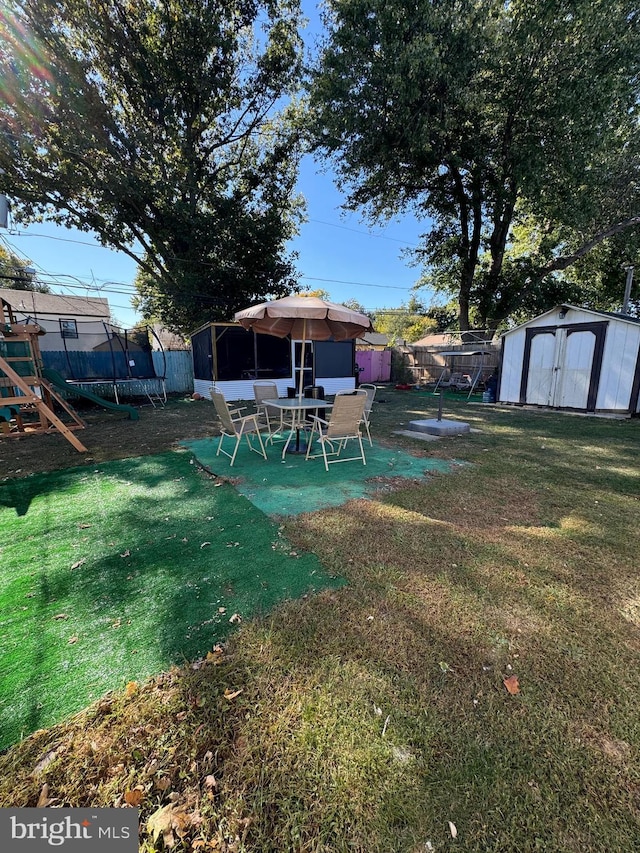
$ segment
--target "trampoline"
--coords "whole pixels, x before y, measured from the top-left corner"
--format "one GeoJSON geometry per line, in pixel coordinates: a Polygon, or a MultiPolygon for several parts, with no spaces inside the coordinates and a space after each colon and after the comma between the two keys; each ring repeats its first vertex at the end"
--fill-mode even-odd
{"type": "MultiPolygon", "coordinates": [[[[165,404],[167,400],[166,387],[166,356],[161,342],[152,327],[147,326],[121,330],[103,321],[105,338],[90,351],[79,351],[71,349],[63,335],[65,361],[64,370],[65,378],[69,383],[88,388],[99,386],[110,386],[116,403],[120,405],[120,396],[126,388],[130,393],[145,396],[154,407],[165,404]],[[156,339],[161,357],[161,369],[158,373],[153,356],[152,339],[156,339]]],[[[50,365],[59,370],[61,365],[50,365]]]]}

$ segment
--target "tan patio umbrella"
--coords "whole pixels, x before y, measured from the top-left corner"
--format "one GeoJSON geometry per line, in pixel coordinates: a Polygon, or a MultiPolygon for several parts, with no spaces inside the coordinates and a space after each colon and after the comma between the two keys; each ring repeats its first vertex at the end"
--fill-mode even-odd
{"type": "Polygon", "coordinates": [[[282,338],[290,335],[293,340],[302,341],[301,365],[298,394],[301,399],[303,394],[304,358],[306,341],[322,341],[332,339],[342,341],[353,339],[373,329],[369,317],[344,306],[328,302],[317,297],[306,297],[293,295],[254,306],[236,313],[235,318],[244,328],[282,338]]]}

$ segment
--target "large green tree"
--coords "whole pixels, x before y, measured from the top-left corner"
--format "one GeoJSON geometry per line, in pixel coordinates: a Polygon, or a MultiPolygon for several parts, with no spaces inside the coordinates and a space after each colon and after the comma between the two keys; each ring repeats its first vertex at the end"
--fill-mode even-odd
{"type": "Polygon", "coordinates": [[[295,284],[293,261],[285,246],[295,231],[299,209],[294,192],[300,148],[295,123],[284,113],[300,82],[302,57],[297,0],[7,0],[0,21],[0,72],[3,84],[0,106],[0,189],[13,197],[14,216],[26,221],[41,217],[96,232],[104,244],[124,251],[139,261],[138,295],[143,311],[177,330],[188,330],[209,319],[228,319],[234,310],[270,295],[285,295],[295,284]]]}
{"type": "Polygon", "coordinates": [[[45,293],[51,292],[47,285],[39,281],[33,269],[29,267],[28,262],[20,258],[0,245],[0,288],[40,292],[45,293]]]}
{"type": "Polygon", "coordinates": [[[426,309],[413,295],[407,304],[402,304],[399,308],[391,309],[387,308],[379,309],[374,313],[373,322],[376,331],[387,335],[391,343],[402,341],[412,343],[427,335],[437,331],[437,321],[427,314],[426,309]]]}
{"type": "Polygon", "coordinates": [[[372,221],[410,210],[430,223],[420,252],[430,283],[455,290],[459,304],[461,330],[469,329],[470,310],[476,307],[478,322],[492,327],[527,303],[543,304],[556,298],[560,282],[553,273],[607,234],[638,225],[638,76],[640,69],[639,12],[630,0],[449,0],[328,0],[328,33],[311,89],[312,127],[316,149],[334,163],[349,209],[361,209],[372,221]],[[564,231],[547,257],[509,258],[513,224],[522,216],[534,217],[546,233],[564,231]]]}

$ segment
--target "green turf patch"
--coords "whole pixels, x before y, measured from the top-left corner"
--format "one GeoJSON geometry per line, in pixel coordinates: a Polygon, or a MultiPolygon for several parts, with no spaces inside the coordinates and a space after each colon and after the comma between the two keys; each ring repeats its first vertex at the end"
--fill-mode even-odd
{"type": "Polygon", "coordinates": [[[195,456],[199,463],[218,475],[237,478],[236,489],[269,516],[290,516],[342,505],[350,500],[365,497],[380,487],[387,478],[421,479],[428,473],[448,473],[460,464],[439,459],[414,457],[404,450],[395,450],[383,447],[374,442],[373,448],[365,443],[366,467],[360,461],[331,464],[327,473],[321,458],[305,460],[304,455],[287,455],[284,462],[281,457],[282,443],[267,447],[268,460],[250,451],[244,441],[240,447],[234,466],[230,468],[228,459],[222,455],[216,457],[218,438],[182,442],[195,456]]]}
{"type": "Polygon", "coordinates": [[[228,484],[217,485],[198,471],[187,453],[168,453],[41,475],[0,484],[0,582],[3,590],[0,629],[0,658],[2,662],[0,748],[40,727],[48,726],[84,706],[107,691],[166,669],[171,663],[200,656],[235,628],[234,613],[244,618],[270,610],[279,601],[343,582],[327,575],[314,555],[294,552],[273,523],[228,484]]]}

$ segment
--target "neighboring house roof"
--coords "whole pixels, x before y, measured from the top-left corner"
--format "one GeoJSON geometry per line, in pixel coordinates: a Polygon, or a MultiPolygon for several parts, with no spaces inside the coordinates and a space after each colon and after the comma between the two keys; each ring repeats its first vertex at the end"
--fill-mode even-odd
{"type": "Polygon", "coordinates": [[[85,297],[43,293],[11,289],[0,289],[0,298],[10,305],[14,312],[42,317],[47,316],[58,317],[72,316],[76,317],[80,316],[97,317],[101,319],[108,319],[110,315],[108,300],[100,297],[85,297]]]}
{"type": "Polygon", "coordinates": [[[368,332],[357,338],[356,342],[366,344],[373,346],[389,346],[389,339],[387,334],[375,332],[368,332]]]}
{"type": "Polygon", "coordinates": [[[415,347],[438,346],[450,346],[460,342],[459,335],[450,333],[433,333],[425,336],[411,344],[415,347]]]}
{"type": "Polygon", "coordinates": [[[634,324],[640,324],[640,318],[617,312],[610,312],[567,304],[558,304],[553,308],[534,317],[503,333],[503,337],[523,328],[533,321],[560,311],[565,311],[565,317],[571,310],[589,313],[594,315],[612,318],[624,322],[628,322],[634,324]]]}
{"type": "Polygon", "coordinates": [[[485,345],[490,344],[494,334],[489,333],[485,330],[472,329],[467,331],[463,335],[458,331],[454,331],[427,335],[412,344],[415,347],[420,347],[461,346],[466,344],[485,345]]]}

